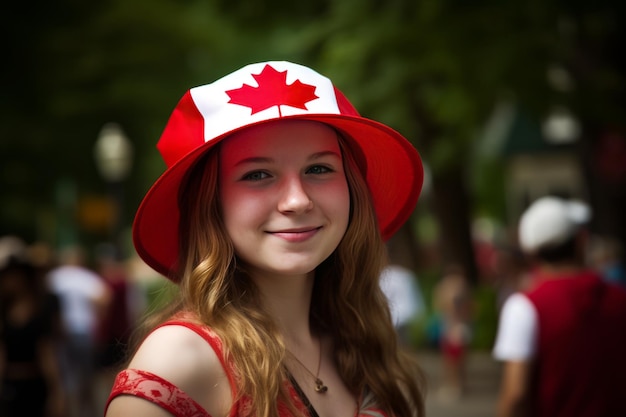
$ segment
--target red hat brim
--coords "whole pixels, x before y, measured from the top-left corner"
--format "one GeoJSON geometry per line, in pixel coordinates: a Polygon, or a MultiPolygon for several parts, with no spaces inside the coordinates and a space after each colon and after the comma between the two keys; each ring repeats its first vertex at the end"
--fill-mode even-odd
{"type": "MultiPolygon", "coordinates": [[[[382,237],[387,240],[406,222],[412,213],[419,197],[423,181],[423,166],[418,152],[400,133],[381,123],[357,116],[325,114],[305,114],[301,115],[283,117],[279,120],[293,119],[318,121],[330,125],[359,147],[366,166],[364,168],[365,178],[372,196],[382,237]]],[[[133,226],[133,241],[138,254],[154,270],[175,281],[179,247],[179,215],[178,198],[179,188],[186,173],[199,158],[216,144],[236,132],[251,126],[277,120],[273,119],[246,125],[217,137],[195,149],[175,163],[160,176],[147,193],[137,211],[133,226]]]]}

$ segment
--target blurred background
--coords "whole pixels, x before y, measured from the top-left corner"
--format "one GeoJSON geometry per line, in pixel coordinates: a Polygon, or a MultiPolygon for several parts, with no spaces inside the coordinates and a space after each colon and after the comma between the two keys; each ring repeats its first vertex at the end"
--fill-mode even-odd
{"type": "Polygon", "coordinates": [[[0,118],[0,236],[17,236],[29,245],[46,246],[53,254],[67,247],[81,247],[86,255],[84,265],[97,272],[103,267],[101,255],[105,252],[123,263],[129,284],[141,293],[131,308],[136,318],[159,302],[165,282],[136,258],[130,239],[131,222],[141,198],[165,167],[154,147],[172,109],[188,88],[212,81],[250,62],[285,59],[312,67],[332,79],[364,116],[382,121],[404,134],[420,152],[428,169],[424,189],[412,218],[389,244],[395,262],[414,272],[422,305],[411,321],[407,341],[421,358],[431,383],[428,401],[429,415],[490,416],[498,386],[498,365],[489,359],[499,307],[525,266],[516,248],[515,230],[520,213],[534,198],[551,194],[588,201],[593,208],[592,232],[599,242],[608,242],[622,262],[620,249],[626,242],[626,27],[625,1],[533,0],[524,2],[478,1],[355,0],[298,2],[274,0],[134,0],[102,0],[93,2],[63,1],[10,2],[3,6],[0,118]],[[469,386],[460,399],[439,390],[446,376],[438,342],[447,291],[468,298],[464,319],[469,329],[466,376],[469,386]],[[460,274],[462,283],[442,289],[443,276],[460,274]]]}

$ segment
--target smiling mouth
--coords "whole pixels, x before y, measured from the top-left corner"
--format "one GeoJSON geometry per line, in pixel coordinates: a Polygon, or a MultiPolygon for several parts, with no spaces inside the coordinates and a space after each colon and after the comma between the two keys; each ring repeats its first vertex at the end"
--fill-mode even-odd
{"type": "Polygon", "coordinates": [[[294,243],[303,242],[313,237],[323,227],[318,227],[314,228],[311,228],[295,230],[288,230],[272,232],[267,232],[274,236],[282,239],[289,242],[294,243]]]}

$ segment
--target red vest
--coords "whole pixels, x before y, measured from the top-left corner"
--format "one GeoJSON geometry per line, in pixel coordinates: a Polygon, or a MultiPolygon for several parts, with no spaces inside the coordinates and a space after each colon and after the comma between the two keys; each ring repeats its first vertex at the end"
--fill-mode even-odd
{"type": "Polygon", "coordinates": [[[626,291],[616,286],[606,283],[598,276],[590,272],[582,272],[574,275],[545,279],[538,278],[535,284],[526,294],[538,311],[538,347],[531,388],[531,416],[536,417],[593,417],[609,417],[626,416],[626,291]]]}

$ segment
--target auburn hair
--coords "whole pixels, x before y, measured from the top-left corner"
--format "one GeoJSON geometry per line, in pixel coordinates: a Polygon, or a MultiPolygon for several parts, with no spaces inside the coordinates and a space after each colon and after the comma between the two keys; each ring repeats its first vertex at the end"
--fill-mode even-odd
{"type": "MultiPolygon", "coordinates": [[[[180,243],[178,272],[180,300],[151,324],[165,319],[176,310],[192,311],[203,324],[208,326],[221,337],[228,362],[234,364],[238,395],[249,397],[250,415],[261,417],[279,417],[279,405],[288,407],[295,416],[301,414],[293,403],[285,383],[287,377],[283,362],[286,352],[284,341],[271,317],[262,307],[257,289],[238,261],[231,241],[223,223],[218,195],[219,143],[200,159],[189,172],[179,192],[180,219],[179,239],[180,243]]],[[[385,247],[379,231],[373,204],[362,170],[358,166],[349,140],[339,135],[345,173],[350,192],[350,220],[346,233],[335,251],[316,269],[310,316],[311,324],[315,330],[332,337],[338,370],[347,388],[357,396],[366,391],[379,408],[396,417],[420,417],[424,415],[423,389],[424,379],[418,366],[410,356],[401,352],[384,295],[379,286],[380,274],[387,260],[385,247]]]]}

